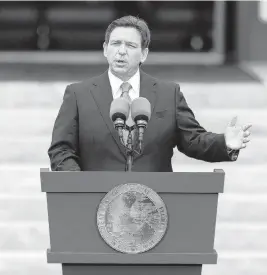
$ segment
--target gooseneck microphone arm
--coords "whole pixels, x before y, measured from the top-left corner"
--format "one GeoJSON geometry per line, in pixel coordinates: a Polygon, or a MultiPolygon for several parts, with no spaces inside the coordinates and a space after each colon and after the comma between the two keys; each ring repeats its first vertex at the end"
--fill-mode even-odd
{"type": "Polygon", "coordinates": [[[123,135],[123,129],[125,126],[125,121],[121,118],[117,118],[114,122],[114,126],[118,133],[120,141],[124,146],[125,144],[124,145],[123,135]]]}
{"type": "Polygon", "coordinates": [[[125,144],[124,145],[123,135],[123,129],[125,126],[125,122],[129,116],[130,108],[130,106],[128,102],[123,98],[116,98],[118,99],[114,99],[111,103],[110,110],[110,118],[113,122],[114,126],[118,133],[120,141],[124,146],[125,144]]]}
{"type": "Polygon", "coordinates": [[[126,149],[127,160],[125,170],[129,172],[132,171],[133,162],[134,152],[133,148],[132,139],[131,129],[128,127],[129,132],[127,140],[127,151],[126,149]]]}
{"type": "Polygon", "coordinates": [[[125,171],[129,172],[132,171],[133,161],[134,153],[139,153],[133,149],[132,134],[131,135],[132,127],[128,127],[125,123],[125,120],[118,118],[117,118],[114,123],[115,129],[117,130],[121,144],[123,145],[126,151],[127,159],[125,167],[125,171]],[[129,132],[126,145],[124,142],[123,135],[123,129],[127,129],[129,132]]]}
{"type": "Polygon", "coordinates": [[[125,171],[132,171],[134,155],[135,154],[139,155],[142,154],[143,148],[143,138],[144,132],[147,127],[147,124],[150,118],[151,114],[151,107],[149,102],[146,98],[140,97],[134,100],[133,99],[131,106],[128,101],[123,98],[118,98],[113,100],[111,104],[110,111],[110,117],[113,122],[114,126],[118,133],[121,144],[123,145],[126,151],[127,160],[126,161],[125,171]],[[133,144],[132,136],[131,131],[137,128],[138,139],[139,145],[139,151],[135,150],[133,144]],[[127,126],[125,122],[126,122],[129,116],[130,108],[131,110],[131,116],[135,123],[135,125],[131,127],[127,126]],[[124,142],[123,135],[123,129],[127,129],[129,132],[126,145],[124,142]]]}
{"type": "Polygon", "coordinates": [[[133,100],[131,107],[131,114],[132,118],[135,122],[136,126],[138,130],[139,153],[140,154],[144,153],[143,152],[143,140],[145,129],[146,129],[151,116],[151,107],[150,103],[146,98],[140,97],[133,100]]]}
{"type": "Polygon", "coordinates": [[[110,118],[113,122],[114,127],[118,133],[119,138],[120,142],[123,146],[125,149],[127,157],[127,160],[125,166],[125,171],[130,171],[132,170],[133,160],[134,153],[139,153],[133,149],[132,139],[131,132],[133,130],[132,127],[128,127],[125,123],[129,116],[130,109],[130,105],[128,101],[127,101],[123,98],[117,98],[112,101],[110,108],[110,118]],[[129,130],[129,132],[127,144],[125,144],[123,136],[123,130],[125,129],[129,130]]]}
{"type": "Polygon", "coordinates": [[[136,123],[138,130],[138,138],[139,146],[138,144],[140,155],[143,151],[143,138],[145,130],[147,127],[147,122],[148,124],[147,120],[143,119],[139,119],[138,121],[136,118],[136,123]]]}

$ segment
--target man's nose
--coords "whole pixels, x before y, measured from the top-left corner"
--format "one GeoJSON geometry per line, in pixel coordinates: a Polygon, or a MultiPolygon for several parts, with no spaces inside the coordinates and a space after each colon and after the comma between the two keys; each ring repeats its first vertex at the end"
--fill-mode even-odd
{"type": "Polygon", "coordinates": [[[125,44],[122,43],[119,48],[119,53],[122,54],[126,54],[126,48],[125,44]]]}

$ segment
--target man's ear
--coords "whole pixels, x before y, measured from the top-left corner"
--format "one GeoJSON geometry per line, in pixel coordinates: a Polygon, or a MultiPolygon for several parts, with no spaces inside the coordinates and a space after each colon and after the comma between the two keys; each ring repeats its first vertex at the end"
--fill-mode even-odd
{"type": "Polygon", "coordinates": [[[107,56],[107,45],[105,41],[103,44],[103,53],[106,58],[107,56]]]}
{"type": "Polygon", "coordinates": [[[142,53],[141,62],[144,63],[147,58],[149,50],[148,48],[144,48],[146,49],[142,49],[142,53]]]}

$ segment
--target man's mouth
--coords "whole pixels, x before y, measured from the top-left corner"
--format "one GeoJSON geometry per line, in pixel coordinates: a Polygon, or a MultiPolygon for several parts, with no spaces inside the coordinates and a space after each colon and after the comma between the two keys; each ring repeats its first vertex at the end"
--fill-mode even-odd
{"type": "Polygon", "coordinates": [[[124,60],[116,60],[116,63],[121,64],[125,64],[127,62],[124,60]]]}

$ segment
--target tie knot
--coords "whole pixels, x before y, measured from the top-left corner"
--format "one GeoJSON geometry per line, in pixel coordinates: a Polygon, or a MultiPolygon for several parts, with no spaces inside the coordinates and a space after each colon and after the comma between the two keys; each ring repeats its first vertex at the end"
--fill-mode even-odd
{"type": "Polygon", "coordinates": [[[129,93],[129,92],[131,88],[131,84],[127,82],[125,82],[121,84],[122,94],[126,92],[129,93]]]}

